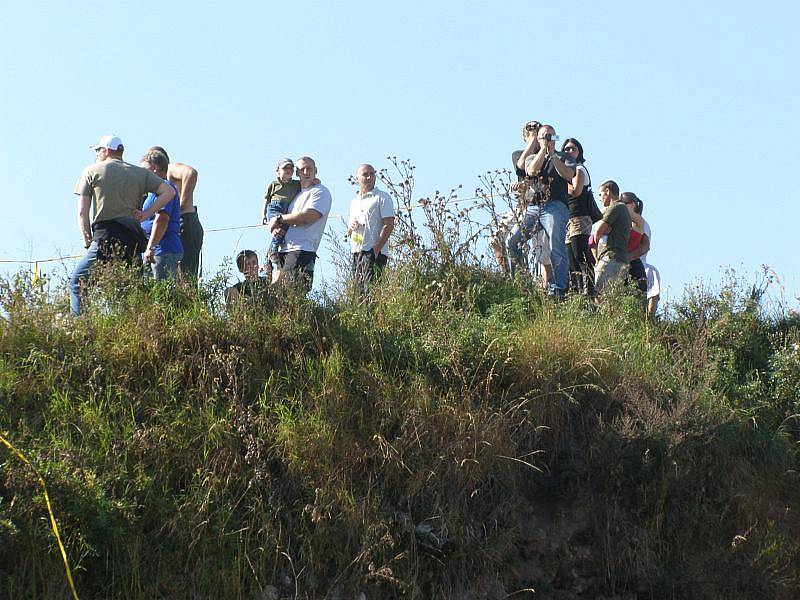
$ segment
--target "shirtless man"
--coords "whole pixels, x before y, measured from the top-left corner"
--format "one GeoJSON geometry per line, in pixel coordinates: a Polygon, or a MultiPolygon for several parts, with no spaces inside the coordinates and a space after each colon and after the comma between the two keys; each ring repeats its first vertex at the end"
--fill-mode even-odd
{"type": "MultiPolygon", "coordinates": [[[[168,167],[167,178],[177,189],[180,197],[180,235],[184,250],[184,255],[180,264],[182,274],[196,279],[200,273],[200,252],[202,248],[204,231],[197,214],[197,210],[193,200],[193,193],[196,185],[198,172],[192,167],[182,163],[174,163],[170,162],[168,167]]],[[[149,150],[161,152],[169,159],[169,155],[163,147],[153,146],[149,150]]]]}

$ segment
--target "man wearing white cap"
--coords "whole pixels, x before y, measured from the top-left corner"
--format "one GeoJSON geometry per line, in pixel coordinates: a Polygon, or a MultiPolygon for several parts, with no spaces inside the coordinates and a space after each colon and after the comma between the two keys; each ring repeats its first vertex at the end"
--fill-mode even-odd
{"type": "Polygon", "coordinates": [[[149,170],[123,162],[124,147],[120,138],[114,135],[105,135],[93,148],[98,156],[96,162],[85,168],[75,186],[74,193],[79,196],[78,209],[78,222],[87,253],[78,263],[72,275],[70,285],[72,315],[80,315],[82,287],[92,265],[98,260],[108,260],[116,256],[129,261],[143,251],[147,242],[140,226],[134,215],[148,217],[138,212],[141,208],[144,196],[149,193],[155,193],[157,198],[148,211],[154,214],[173,198],[175,193],[172,187],[149,170]],[[94,213],[90,226],[90,207],[94,213]]]}

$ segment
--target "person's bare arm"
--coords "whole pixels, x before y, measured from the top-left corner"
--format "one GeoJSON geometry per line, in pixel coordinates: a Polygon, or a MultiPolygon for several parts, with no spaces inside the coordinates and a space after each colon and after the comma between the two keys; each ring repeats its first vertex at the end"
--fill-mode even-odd
{"type": "Polygon", "coordinates": [[[377,257],[387,242],[395,226],[395,217],[387,217],[382,219],[382,227],[378,239],[373,247],[374,256],[377,257]]]}
{"type": "Polygon", "coordinates": [[[272,185],[270,185],[267,190],[266,194],[264,196],[264,200],[262,210],[262,224],[267,225],[268,223],[267,213],[269,204],[272,198],[272,185]]]}
{"type": "Polygon", "coordinates": [[[571,197],[578,197],[582,194],[585,183],[585,175],[582,169],[575,168],[575,175],[572,179],[568,184],[568,192],[571,197]]]}
{"type": "Polygon", "coordinates": [[[167,228],[169,220],[169,215],[165,212],[162,211],[157,214],[154,221],[149,240],[143,255],[144,262],[149,263],[154,262],[154,249],[160,242],[167,228]]]}
{"type": "Polygon", "coordinates": [[[609,233],[612,229],[610,225],[605,221],[600,221],[600,222],[594,235],[596,240],[598,240],[603,236],[609,233]]]}
{"type": "Polygon", "coordinates": [[[546,156],[546,148],[542,147],[531,162],[526,169],[526,175],[531,176],[537,175],[541,170],[544,164],[546,156]]]}
{"type": "Polygon", "coordinates": [[[157,191],[155,200],[146,211],[134,211],[133,217],[141,222],[150,218],[163,209],[169,201],[173,199],[175,195],[175,190],[167,183],[162,181],[157,191]]]}
{"type": "Polygon", "coordinates": [[[170,163],[168,170],[168,179],[178,188],[181,201],[181,212],[191,212],[194,206],[193,195],[196,186],[198,174],[197,170],[190,166],[182,163],[170,163]]]}
{"type": "Polygon", "coordinates": [[[89,216],[89,211],[91,204],[91,197],[83,195],[80,195],[78,202],[78,224],[84,243],[84,247],[87,248],[90,246],[92,238],[89,216]]]}
{"type": "Polygon", "coordinates": [[[526,135],[527,141],[526,145],[517,161],[515,166],[521,171],[525,171],[525,162],[528,157],[536,152],[535,146],[536,148],[537,141],[535,133],[530,133],[526,135]]]}
{"type": "Polygon", "coordinates": [[[270,231],[274,233],[279,228],[281,223],[282,223],[288,226],[300,226],[312,224],[322,218],[322,213],[314,209],[309,208],[300,212],[287,214],[273,219],[270,223],[270,231]]]}
{"type": "Polygon", "coordinates": [[[574,178],[576,173],[576,169],[568,166],[561,160],[557,153],[553,152],[550,155],[551,162],[558,173],[561,177],[569,182],[574,178]]]}

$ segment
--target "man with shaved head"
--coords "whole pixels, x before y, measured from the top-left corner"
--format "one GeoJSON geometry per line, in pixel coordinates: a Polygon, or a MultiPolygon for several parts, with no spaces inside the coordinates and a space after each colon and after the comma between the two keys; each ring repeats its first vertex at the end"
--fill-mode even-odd
{"type": "Polygon", "coordinates": [[[303,156],[298,159],[295,164],[300,183],[300,192],[289,205],[285,215],[279,214],[269,221],[269,228],[273,235],[285,227],[286,232],[279,247],[278,269],[273,273],[273,281],[289,278],[296,279],[308,290],[312,288],[315,261],[332,203],[330,191],[320,183],[315,183],[317,168],[315,162],[311,157],[303,156]]]}
{"type": "Polygon", "coordinates": [[[376,171],[372,165],[362,164],[357,168],[356,175],[359,191],[351,202],[349,214],[349,221],[347,233],[350,239],[352,256],[352,271],[355,287],[361,294],[365,293],[370,282],[382,271],[388,260],[387,243],[395,225],[395,212],[392,198],[385,192],[376,188],[376,171]]]}

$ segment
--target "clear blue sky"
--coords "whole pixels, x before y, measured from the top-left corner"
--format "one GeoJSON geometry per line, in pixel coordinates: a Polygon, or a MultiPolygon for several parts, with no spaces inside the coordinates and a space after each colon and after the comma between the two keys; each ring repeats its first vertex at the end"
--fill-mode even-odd
{"type": "MultiPolygon", "coordinates": [[[[730,265],[749,275],[766,263],[782,276],[790,302],[796,306],[800,288],[795,245],[800,89],[798,75],[800,3],[788,1],[704,3],[698,2],[403,2],[248,3],[233,1],[222,3],[29,2],[6,5],[0,27],[2,140],[0,166],[6,186],[2,199],[5,227],[0,258],[38,258],[82,251],[72,190],[80,171],[95,158],[87,147],[107,132],[121,136],[132,163],[152,144],[164,145],[174,160],[194,165],[200,174],[195,200],[206,229],[258,223],[262,195],[279,157],[315,156],[322,181],[333,191],[333,213],[345,213],[354,190],[346,179],[362,161],[387,167],[386,155],[410,158],[417,166],[417,197],[463,184],[466,193],[476,187],[478,173],[508,166],[511,150],[521,147],[520,126],[530,118],[554,124],[561,137],[573,136],[582,141],[594,182],[611,178],[642,197],[654,237],[650,256],[675,298],[685,285],[699,280],[719,282],[721,269],[730,265]]],[[[207,273],[242,248],[266,249],[264,230],[207,234],[204,255],[207,273]]],[[[328,250],[321,248],[321,275],[333,277],[328,250]]]]}

